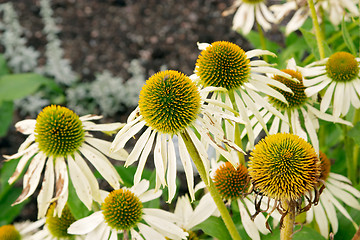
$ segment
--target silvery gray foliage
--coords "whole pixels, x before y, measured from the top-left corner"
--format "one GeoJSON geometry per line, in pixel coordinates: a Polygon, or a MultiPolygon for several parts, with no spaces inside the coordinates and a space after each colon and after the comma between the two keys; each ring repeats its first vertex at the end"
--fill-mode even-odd
{"type": "Polygon", "coordinates": [[[20,113],[20,115],[24,116],[28,116],[33,118],[37,116],[44,107],[50,104],[50,100],[45,98],[47,97],[45,96],[44,96],[43,92],[37,92],[36,94],[28,96],[22,99],[21,99],[15,101],[15,106],[19,109],[20,113]]]}
{"type": "Polygon", "coordinates": [[[43,32],[46,34],[46,38],[48,42],[46,46],[46,50],[45,54],[47,58],[46,64],[42,70],[42,72],[46,74],[54,77],[57,83],[63,84],[68,86],[72,84],[77,80],[77,76],[73,71],[70,64],[69,60],[63,58],[64,52],[61,46],[61,42],[57,35],[60,31],[55,22],[53,16],[53,11],[50,5],[50,0],[40,0],[40,13],[42,17],[44,24],[43,32]]]}
{"type": "Polygon", "coordinates": [[[21,26],[19,22],[17,14],[14,9],[12,4],[10,2],[1,4],[0,5],[0,13],[2,13],[2,19],[0,19],[0,43],[5,47],[4,56],[7,61],[8,66],[12,71],[16,73],[29,72],[34,71],[37,66],[37,60],[40,54],[32,47],[25,46],[27,41],[24,36],[24,30],[21,26]]]}

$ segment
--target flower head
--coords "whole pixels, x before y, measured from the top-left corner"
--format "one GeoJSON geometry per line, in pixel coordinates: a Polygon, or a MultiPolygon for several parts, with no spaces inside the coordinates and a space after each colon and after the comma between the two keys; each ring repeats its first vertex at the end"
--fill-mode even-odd
{"type": "Polygon", "coordinates": [[[0,235],[1,239],[6,240],[21,240],[21,236],[19,232],[15,227],[14,225],[4,225],[0,227],[0,235]]]}
{"type": "Polygon", "coordinates": [[[33,222],[27,221],[23,222],[19,222],[12,224],[0,226],[0,239],[3,240],[18,240],[25,239],[27,240],[38,231],[40,226],[44,225],[45,219],[40,219],[39,221],[33,222]]]}
{"type": "Polygon", "coordinates": [[[129,189],[125,188],[117,189],[109,193],[105,192],[102,201],[101,210],[96,212],[89,216],[75,222],[68,228],[68,233],[82,235],[86,234],[88,238],[107,239],[118,239],[118,234],[128,231],[131,235],[132,239],[163,239],[166,237],[172,239],[186,239],[187,233],[173,223],[176,218],[170,213],[163,210],[143,207],[143,203],[161,197],[162,191],[149,190],[149,181],[143,180],[129,189]]]}
{"type": "MultiPolygon", "coordinates": [[[[246,129],[246,133],[249,139],[249,148],[253,147],[255,138],[248,114],[251,111],[262,124],[261,126],[267,131],[266,125],[258,109],[257,104],[264,106],[269,111],[283,119],[283,115],[260,96],[264,93],[287,104],[285,97],[276,90],[267,84],[273,84],[280,89],[291,93],[291,89],[267,76],[263,75],[265,73],[272,74],[276,74],[280,76],[291,78],[288,74],[271,67],[271,65],[262,60],[252,60],[252,58],[264,55],[276,55],[268,51],[256,49],[246,52],[235,44],[224,41],[219,41],[211,44],[202,43],[198,45],[201,52],[196,64],[194,78],[200,85],[205,86],[222,87],[229,91],[224,92],[215,92],[211,98],[225,102],[228,106],[232,106],[232,110],[222,107],[218,111],[231,112],[241,119],[246,129]]],[[[231,133],[235,133],[235,124],[231,126],[225,123],[226,128],[227,138],[234,141],[236,137],[231,133]]]]}
{"type": "Polygon", "coordinates": [[[139,103],[140,113],[144,118],[148,126],[162,133],[169,134],[175,134],[182,131],[191,124],[192,124],[200,111],[201,96],[197,88],[189,78],[180,72],[170,70],[159,72],[150,77],[142,89],[140,93],[139,103]]]}
{"type": "Polygon", "coordinates": [[[251,154],[249,165],[249,173],[255,189],[267,196],[276,200],[285,201],[296,201],[308,192],[312,190],[320,175],[320,163],[314,148],[308,143],[301,138],[295,135],[286,133],[279,133],[274,135],[270,135],[266,137],[257,144],[251,154]]]}
{"type": "Polygon", "coordinates": [[[50,206],[46,215],[46,224],[49,231],[54,238],[70,238],[71,235],[68,234],[67,231],[69,227],[72,223],[76,221],[70,210],[66,204],[62,211],[62,212],[60,217],[55,215],[54,210],[55,212],[55,204],[50,205],[50,206]]]}
{"type": "Polygon", "coordinates": [[[226,159],[232,159],[229,153],[220,143],[223,142],[235,149],[242,152],[241,148],[226,139],[219,123],[214,117],[214,114],[223,118],[231,118],[232,121],[241,121],[232,116],[220,113],[212,106],[217,102],[207,99],[208,92],[216,88],[205,88],[200,90],[190,78],[179,72],[171,70],[158,72],[148,79],[140,92],[139,107],[129,116],[127,124],[118,132],[112,144],[111,149],[115,152],[123,148],[130,138],[139,132],[146,126],[148,128],[142,133],[125,163],[125,167],[139,160],[137,170],[134,176],[134,184],[140,182],[142,172],[153,145],[155,145],[154,152],[154,160],[156,171],[156,188],[167,185],[169,190],[169,197],[168,201],[171,201],[175,195],[176,189],[176,157],[175,146],[173,140],[175,134],[178,138],[178,144],[180,159],[184,167],[190,195],[194,200],[194,190],[193,171],[190,158],[184,141],[192,141],[196,146],[204,165],[208,173],[210,168],[210,164],[207,158],[207,153],[202,141],[206,141],[223,154],[226,159]],[[194,132],[194,129],[201,135],[201,141],[194,132]],[[212,104],[203,104],[207,100],[212,104]]]}
{"type": "Polygon", "coordinates": [[[96,124],[90,121],[100,119],[101,116],[88,115],[80,117],[66,107],[53,105],[45,107],[35,120],[24,120],[19,122],[15,125],[18,131],[29,136],[21,146],[16,154],[4,157],[9,160],[21,157],[16,169],[14,173],[9,180],[9,183],[14,183],[30,160],[30,164],[24,178],[24,190],[14,204],[18,204],[33,194],[41,178],[41,173],[45,167],[44,179],[42,184],[42,188],[38,196],[38,217],[44,217],[47,210],[51,202],[57,201],[55,213],[60,215],[68,197],[68,192],[69,174],[77,194],[81,201],[90,209],[93,200],[100,201],[100,195],[98,183],[84,159],[88,159],[92,164],[109,183],[114,187],[119,187],[120,177],[111,163],[103,154],[117,160],[124,160],[127,156],[126,150],[121,149],[116,154],[110,153],[110,142],[94,138],[88,131],[114,132],[123,125],[119,123],[107,124],[96,124]],[[56,185],[56,195],[54,196],[55,187],[56,185]]]}
{"type": "Polygon", "coordinates": [[[326,89],[321,101],[320,110],[324,112],[329,108],[332,102],[333,114],[336,117],[347,114],[351,105],[356,108],[360,108],[360,97],[359,99],[360,91],[360,59],[355,57],[351,54],[346,52],[336,52],[328,58],[322,60],[314,63],[304,68],[303,69],[303,74],[305,78],[304,85],[307,86],[306,94],[311,97],[324,89],[326,89]]]}

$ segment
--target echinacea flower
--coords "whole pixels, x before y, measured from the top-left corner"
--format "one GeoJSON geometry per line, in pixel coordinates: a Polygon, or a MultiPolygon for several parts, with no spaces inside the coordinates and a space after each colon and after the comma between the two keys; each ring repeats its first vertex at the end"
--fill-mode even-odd
{"type": "MultiPolygon", "coordinates": [[[[291,0],[287,0],[284,4],[276,4],[269,7],[269,9],[273,12],[277,22],[279,22],[283,19],[289,14],[294,12],[290,19],[286,25],[285,34],[288,35],[293,32],[299,29],[305,22],[309,18],[310,14],[310,9],[306,0],[305,1],[291,0]]],[[[319,17],[319,21],[323,21],[322,17],[323,15],[327,16],[332,24],[336,26],[339,25],[343,18],[346,20],[350,19],[353,17],[359,16],[359,10],[357,6],[355,0],[344,0],[340,1],[336,0],[323,0],[314,2],[314,6],[319,17]],[[320,9],[324,10],[324,14],[320,14],[320,9]]]]}
{"type": "MultiPolygon", "coordinates": [[[[280,118],[285,120],[282,114],[278,111],[261,96],[261,94],[266,94],[280,100],[286,104],[287,102],[283,95],[268,85],[271,84],[286,92],[292,92],[289,88],[283,84],[263,74],[276,74],[280,76],[292,78],[291,76],[273,67],[263,60],[252,60],[250,59],[264,55],[277,56],[269,51],[259,49],[251,50],[246,52],[236,44],[224,41],[219,41],[211,44],[202,43],[198,45],[201,52],[196,63],[194,80],[198,81],[200,85],[206,87],[211,86],[225,88],[228,92],[214,92],[212,97],[220,101],[224,99],[223,101],[239,113],[239,117],[243,120],[249,140],[250,148],[252,148],[255,140],[250,120],[248,116],[248,109],[252,112],[266,130],[266,125],[257,108],[257,104],[261,105],[280,118]]],[[[235,125],[225,124],[227,137],[234,142],[235,125]]],[[[225,112],[227,108],[223,108],[225,112]]]]}
{"type": "Polygon", "coordinates": [[[320,161],[314,148],[308,142],[296,135],[288,133],[278,133],[276,134],[267,136],[258,143],[252,152],[248,166],[249,173],[254,190],[260,194],[275,200],[274,206],[285,216],[290,208],[294,209],[301,210],[301,200],[303,196],[307,195],[311,202],[307,205],[311,207],[312,201],[310,192],[314,189],[320,175],[320,161]],[[288,205],[288,208],[283,207],[288,205]]]}
{"type": "MultiPolygon", "coordinates": [[[[282,71],[292,76],[296,80],[291,80],[278,75],[273,75],[273,79],[282,83],[291,89],[293,93],[286,92],[280,89],[274,88],[282,94],[287,100],[288,104],[286,104],[273,97],[268,97],[269,102],[279,111],[284,115],[286,121],[284,121],[261,106],[259,108],[265,122],[269,122],[272,120],[271,126],[268,134],[274,134],[280,132],[290,132],[303,138],[307,141],[309,138],[317,153],[319,153],[319,143],[317,135],[317,131],[319,127],[319,119],[332,122],[338,122],[344,124],[350,125],[352,124],[341,119],[325,113],[319,110],[314,106],[315,100],[311,97],[309,97],[305,94],[306,88],[303,83],[303,77],[300,71],[298,70],[294,59],[290,59],[287,64],[287,68],[282,71]]],[[[259,135],[262,128],[261,124],[253,118],[252,122],[255,122],[254,127],[254,131],[255,137],[259,135]]]]}
{"type": "MultiPolygon", "coordinates": [[[[117,134],[112,144],[111,149],[115,152],[123,148],[129,139],[146,127],[146,130],[142,133],[126,161],[125,166],[132,164],[139,159],[139,163],[134,178],[135,185],[140,181],[142,172],[153,145],[155,145],[154,152],[154,162],[156,170],[156,185],[167,185],[169,190],[169,203],[173,198],[176,191],[176,156],[174,144],[172,139],[175,134],[178,138],[179,155],[184,167],[187,180],[190,197],[194,200],[194,189],[193,170],[188,152],[185,143],[187,141],[191,141],[195,144],[207,173],[209,172],[210,165],[205,148],[201,142],[206,141],[210,144],[228,159],[232,159],[227,151],[221,146],[219,142],[223,142],[239,151],[243,151],[239,147],[224,138],[224,134],[220,124],[215,121],[212,116],[217,114],[212,104],[216,104],[214,100],[209,104],[203,104],[206,99],[208,92],[217,88],[208,88],[200,90],[190,78],[179,72],[171,70],[158,72],[147,80],[140,93],[139,106],[129,117],[127,123],[117,134]],[[194,128],[201,136],[201,141],[199,139],[194,132],[194,128]]],[[[237,121],[233,116],[229,116],[232,120],[237,121]]],[[[226,118],[225,114],[221,113],[222,117],[226,118]]]]}
{"type": "Polygon", "coordinates": [[[256,22],[266,31],[270,29],[272,24],[275,20],[274,14],[270,11],[266,5],[266,0],[235,0],[234,4],[232,5],[230,9],[224,12],[223,15],[226,16],[234,12],[236,8],[238,8],[234,16],[233,20],[233,24],[232,28],[236,31],[241,30],[244,35],[249,33],[256,22]]]}
{"type": "Polygon", "coordinates": [[[89,216],[81,219],[75,222],[69,227],[68,232],[70,234],[86,235],[86,239],[106,239],[117,240],[120,233],[131,235],[131,239],[136,239],[157,240],[169,238],[170,239],[186,239],[188,234],[179,227],[174,224],[176,217],[171,213],[160,209],[146,208],[142,204],[162,196],[162,190],[148,190],[149,184],[148,180],[143,180],[130,188],[125,188],[117,189],[109,193],[104,191],[103,198],[100,211],[97,211],[89,216]]]}
{"type": "Polygon", "coordinates": [[[20,203],[33,194],[39,183],[43,169],[45,168],[45,172],[41,190],[38,196],[38,217],[40,218],[44,216],[51,202],[56,200],[57,204],[55,214],[60,214],[68,198],[68,193],[69,175],[79,198],[90,210],[93,200],[100,201],[100,195],[98,183],[84,159],[88,159],[91,163],[108,182],[112,187],[119,187],[120,177],[111,163],[103,154],[117,160],[124,160],[127,156],[127,152],[122,149],[115,154],[110,152],[110,142],[98,139],[92,136],[88,131],[114,132],[123,125],[119,123],[105,124],[95,124],[90,120],[98,120],[102,116],[88,115],[80,117],[66,107],[52,105],[45,107],[35,120],[25,120],[18,122],[15,126],[17,130],[24,134],[29,135],[25,141],[19,148],[18,153],[10,156],[3,156],[8,160],[21,158],[14,173],[9,180],[9,184],[12,184],[21,174],[29,161],[30,163],[23,179],[23,191],[14,204],[20,203]],[[56,193],[53,198],[54,190],[54,185],[56,186],[56,193]]]}
{"type": "Polygon", "coordinates": [[[353,187],[349,179],[342,175],[330,172],[331,167],[331,163],[326,154],[320,151],[321,171],[320,179],[321,179],[320,185],[325,183],[325,188],[320,196],[318,204],[306,212],[306,222],[310,223],[315,220],[321,233],[325,238],[328,238],[330,233],[329,222],[331,226],[331,232],[336,234],[338,230],[338,221],[336,213],[336,209],[348,219],[349,219],[357,230],[358,226],[354,221],[343,205],[345,204],[352,208],[356,209],[360,211],[360,191],[353,187]]]}
{"type": "Polygon", "coordinates": [[[54,202],[49,208],[45,218],[41,219],[43,222],[43,228],[35,233],[25,240],[36,240],[40,239],[45,240],[78,240],[85,239],[81,236],[79,236],[68,234],[67,231],[70,225],[76,221],[76,220],[67,205],[65,205],[61,213],[61,216],[56,216],[55,213],[56,207],[54,202]]]}
{"type": "Polygon", "coordinates": [[[321,99],[320,110],[324,112],[332,105],[332,113],[335,117],[344,116],[348,113],[351,105],[358,109],[360,105],[360,58],[357,58],[351,54],[346,52],[336,52],[328,58],[313,63],[302,69],[303,76],[305,77],[304,84],[307,88],[305,92],[309,96],[313,96],[324,89],[325,92],[321,99]]]}
{"type": "Polygon", "coordinates": [[[41,226],[44,225],[45,219],[41,219],[34,222],[28,221],[15,223],[13,224],[6,225],[0,226],[0,239],[3,240],[21,240],[19,239],[27,240],[34,234],[38,231],[41,226]]]}
{"type": "Polygon", "coordinates": [[[252,221],[252,217],[256,212],[256,208],[254,204],[255,200],[253,196],[249,195],[250,183],[250,179],[247,168],[239,162],[235,168],[230,162],[223,162],[221,163],[213,163],[212,168],[213,166],[212,176],[215,185],[220,194],[224,200],[236,202],[239,209],[241,221],[244,228],[246,232],[252,239],[256,240],[260,240],[260,236],[259,231],[263,234],[267,234],[271,232],[266,228],[266,219],[264,215],[260,213],[252,221]]]}

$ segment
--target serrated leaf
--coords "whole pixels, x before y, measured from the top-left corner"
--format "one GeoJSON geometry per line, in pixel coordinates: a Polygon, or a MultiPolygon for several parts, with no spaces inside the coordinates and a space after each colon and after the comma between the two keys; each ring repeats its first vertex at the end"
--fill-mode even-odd
{"type": "Polygon", "coordinates": [[[2,137],[6,135],[9,128],[12,122],[13,117],[14,105],[12,101],[0,101],[0,137],[2,137]]]}
{"type": "Polygon", "coordinates": [[[0,101],[11,101],[22,98],[29,95],[33,93],[41,86],[45,84],[49,84],[52,80],[41,75],[33,73],[24,73],[22,74],[12,74],[4,75],[0,77],[0,101]]]}
{"type": "Polygon", "coordinates": [[[354,44],[347,29],[346,24],[344,20],[344,17],[341,24],[342,31],[342,35],[345,43],[347,47],[354,56],[356,56],[356,49],[354,44]]]}
{"type": "Polygon", "coordinates": [[[194,227],[193,230],[196,230],[200,229],[205,233],[208,235],[218,239],[225,240],[230,240],[232,239],[222,219],[212,216],[208,218],[208,219],[194,227]]]}

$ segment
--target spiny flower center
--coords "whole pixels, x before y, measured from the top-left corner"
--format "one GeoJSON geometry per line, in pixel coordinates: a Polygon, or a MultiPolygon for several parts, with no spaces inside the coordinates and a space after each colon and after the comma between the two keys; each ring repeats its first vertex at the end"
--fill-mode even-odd
{"type": "Polygon", "coordinates": [[[125,189],[118,189],[120,190],[115,190],[110,193],[106,198],[102,206],[103,213],[106,223],[112,228],[118,230],[128,230],[132,228],[142,219],[143,207],[142,203],[139,199],[134,193],[129,190],[125,189]]]}
{"type": "Polygon", "coordinates": [[[55,216],[54,215],[54,211],[56,206],[57,205],[54,204],[50,205],[50,206],[46,216],[46,223],[49,230],[53,237],[58,238],[72,239],[73,235],[68,234],[67,231],[70,225],[76,221],[70,210],[66,204],[63,210],[62,209],[61,217],[55,216]]]}
{"type": "Polygon", "coordinates": [[[331,162],[330,161],[326,155],[326,154],[321,151],[319,153],[320,162],[321,162],[320,168],[321,166],[321,173],[319,179],[326,181],[330,173],[331,166],[331,162]]]}
{"type": "Polygon", "coordinates": [[[149,127],[163,133],[175,134],[182,131],[194,121],[200,111],[200,103],[201,101],[200,94],[196,86],[189,77],[179,72],[171,70],[158,72],[147,80],[140,93],[139,103],[140,112],[149,127]]]}
{"type": "Polygon", "coordinates": [[[221,196],[225,199],[230,199],[234,200],[242,197],[247,190],[250,185],[248,172],[246,167],[240,164],[236,169],[230,162],[226,162],[226,163],[222,165],[216,170],[214,180],[215,185],[219,192],[221,196]]]}
{"type": "Polygon", "coordinates": [[[261,2],[265,2],[265,0],[241,0],[245,3],[252,4],[257,4],[261,2]]]}
{"type": "Polygon", "coordinates": [[[281,70],[290,75],[294,78],[298,80],[299,82],[277,75],[276,75],[272,78],[282,83],[288,87],[293,91],[293,93],[287,92],[276,87],[271,86],[279,92],[284,96],[288,103],[288,105],[281,101],[276,98],[269,96],[269,99],[272,104],[278,108],[282,110],[291,109],[297,108],[303,105],[306,101],[307,97],[305,93],[305,87],[303,84],[302,76],[300,72],[288,69],[281,70]]]}
{"type": "Polygon", "coordinates": [[[21,238],[21,236],[17,229],[12,225],[5,225],[0,227],[0,239],[3,240],[20,240],[21,238]]]}
{"type": "Polygon", "coordinates": [[[84,132],[82,122],[76,114],[68,108],[60,106],[51,105],[43,109],[36,119],[35,133],[35,140],[39,145],[39,149],[49,155],[55,156],[66,156],[75,152],[80,147],[84,140],[84,132]]]}
{"type": "Polygon", "coordinates": [[[204,50],[201,53],[197,60],[196,65],[196,73],[200,78],[204,86],[208,86],[221,87],[225,88],[229,90],[235,89],[247,82],[250,72],[250,61],[247,57],[244,50],[235,44],[229,42],[223,41],[219,41],[213,43],[204,50]]]}
{"type": "Polygon", "coordinates": [[[326,64],[326,71],[328,76],[333,80],[337,82],[347,82],[351,81],[357,77],[359,73],[359,64],[356,58],[352,54],[345,52],[337,52],[330,56],[326,64]]]}
{"type": "Polygon", "coordinates": [[[255,147],[251,155],[249,165],[249,173],[253,184],[256,189],[267,196],[282,201],[295,201],[307,192],[311,190],[317,181],[320,174],[320,162],[314,149],[311,145],[301,138],[295,135],[287,133],[277,133],[279,134],[270,135],[261,140],[255,147]]]}

